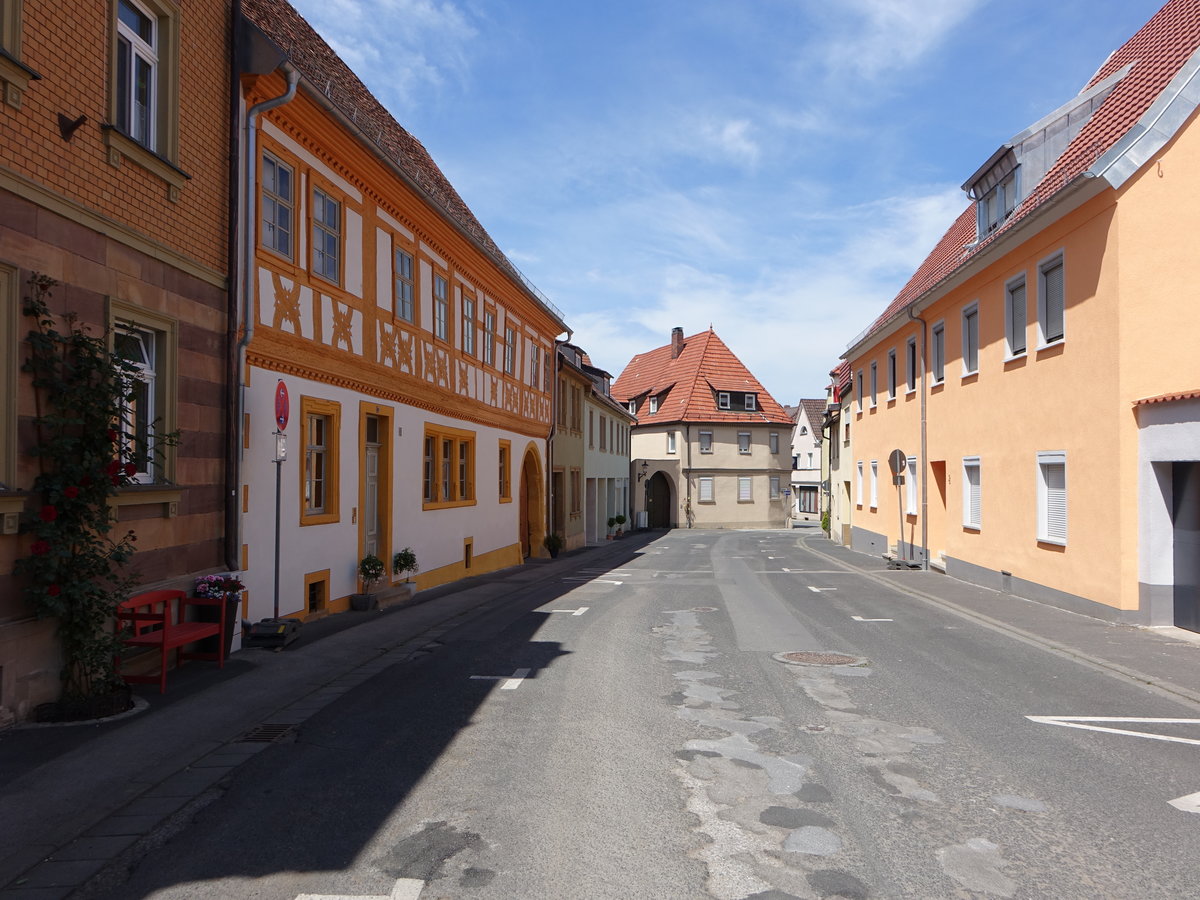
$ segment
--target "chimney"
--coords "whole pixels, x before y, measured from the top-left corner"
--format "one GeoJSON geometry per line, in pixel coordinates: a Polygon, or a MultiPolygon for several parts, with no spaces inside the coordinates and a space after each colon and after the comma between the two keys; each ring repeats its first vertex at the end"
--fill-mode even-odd
{"type": "Polygon", "coordinates": [[[671,335],[672,359],[678,358],[682,351],[684,346],[683,339],[683,331],[682,327],[673,327],[671,335]]]}

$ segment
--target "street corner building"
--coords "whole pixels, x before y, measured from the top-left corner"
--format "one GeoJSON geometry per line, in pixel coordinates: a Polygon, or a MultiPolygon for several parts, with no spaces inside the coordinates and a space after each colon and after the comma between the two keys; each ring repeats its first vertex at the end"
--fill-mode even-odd
{"type": "Polygon", "coordinates": [[[30,376],[21,370],[33,321],[21,312],[35,272],[56,281],[47,301],[54,315],[74,314],[89,333],[117,345],[137,363],[138,385],[126,411],[144,450],[131,459],[137,474],[115,499],[119,530],[137,533],[136,574],[143,584],[191,586],[194,575],[227,569],[223,501],[226,492],[228,352],[231,76],[229,62],[231,15],[229,3],[183,0],[62,0],[52,4],[6,0],[0,7],[0,383],[0,724],[29,717],[34,707],[59,697],[61,660],[53,619],[37,619],[12,566],[30,553],[30,538],[19,529],[41,501],[31,489],[39,470],[34,419],[39,413],[30,376]],[[178,431],[178,445],[163,441],[154,453],[156,437],[178,431]]]}
{"type": "Polygon", "coordinates": [[[885,311],[851,343],[836,374],[830,408],[841,456],[830,478],[834,533],[857,548],[929,565],[969,581],[1114,621],[1200,628],[1200,358],[1196,345],[1200,327],[1200,263],[1191,241],[1200,217],[1200,128],[1196,122],[1200,60],[1200,1],[1173,0],[1104,61],[1080,92],[1002,144],[964,182],[968,205],[885,311]]]}
{"type": "Polygon", "coordinates": [[[635,480],[632,496],[636,527],[785,528],[790,512],[786,497],[791,471],[793,420],[712,329],[687,337],[676,327],[668,344],[633,357],[612,387],[612,395],[637,417],[630,444],[635,480]]]}
{"type": "Polygon", "coordinates": [[[566,329],[560,313],[504,256],[419,142],[401,127],[303,18],[278,0],[243,0],[239,37],[244,206],[237,365],[240,411],[239,547],[246,591],[243,616],[253,620],[278,614],[302,619],[347,609],[349,597],[361,589],[357,563],[368,554],[380,557],[387,569],[384,586],[403,577],[390,569],[395,551],[411,547],[419,565],[415,584],[422,589],[518,564],[527,556],[544,554],[555,340],[566,329]]]}

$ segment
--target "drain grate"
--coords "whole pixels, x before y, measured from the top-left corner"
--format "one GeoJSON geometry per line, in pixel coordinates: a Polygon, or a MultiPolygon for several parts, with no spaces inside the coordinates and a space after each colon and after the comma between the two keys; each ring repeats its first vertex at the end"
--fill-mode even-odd
{"type": "Polygon", "coordinates": [[[255,727],[238,738],[235,742],[251,742],[264,743],[277,742],[293,731],[297,727],[293,724],[264,724],[255,727]]]}
{"type": "Polygon", "coordinates": [[[867,664],[867,659],[842,653],[825,651],[794,651],[776,654],[772,658],[787,664],[810,666],[857,666],[867,664]]]}

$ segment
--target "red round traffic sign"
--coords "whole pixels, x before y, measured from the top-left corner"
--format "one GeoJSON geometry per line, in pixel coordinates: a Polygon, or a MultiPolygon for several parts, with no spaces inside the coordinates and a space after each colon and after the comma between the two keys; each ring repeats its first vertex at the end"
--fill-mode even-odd
{"type": "Polygon", "coordinates": [[[276,420],[279,430],[285,430],[288,423],[290,411],[290,405],[288,392],[286,386],[281,379],[277,384],[277,388],[275,394],[275,414],[276,420]]]}

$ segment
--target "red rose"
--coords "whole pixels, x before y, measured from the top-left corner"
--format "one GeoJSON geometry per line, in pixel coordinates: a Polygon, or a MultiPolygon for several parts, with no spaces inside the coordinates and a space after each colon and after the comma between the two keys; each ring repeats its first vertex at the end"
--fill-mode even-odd
{"type": "Polygon", "coordinates": [[[116,431],[111,428],[107,430],[107,437],[108,441],[112,442],[116,442],[118,438],[116,431]]]}
{"type": "Polygon", "coordinates": [[[47,593],[51,596],[58,596],[60,593],[60,587],[56,584],[51,584],[47,589],[47,593]]]}
{"type": "Polygon", "coordinates": [[[68,486],[63,492],[65,497],[69,499],[75,499],[79,493],[79,488],[75,486],[68,486]]]}
{"type": "Polygon", "coordinates": [[[84,475],[81,479],[80,483],[82,487],[90,487],[93,481],[90,475],[84,475]]]}
{"type": "Polygon", "coordinates": [[[32,543],[30,547],[30,553],[36,556],[48,553],[50,549],[49,543],[43,540],[39,540],[32,543]]]}
{"type": "Polygon", "coordinates": [[[41,509],[39,515],[42,521],[49,523],[49,522],[53,522],[57,519],[58,513],[57,509],[51,505],[44,505],[41,509]]]}
{"type": "Polygon", "coordinates": [[[111,484],[115,486],[120,486],[120,476],[116,474],[110,475],[111,484]]]}
{"type": "Polygon", "coordinates": [[[117,460],[112,460],[106,468],[106,474],[112,476],[118,474],[121,468],[121,463],[117,460]]]}
{"type": "Polygon", "coordinates": [[[133,462],[129,462],[124,465],[124,473],[128,476],[132,476],[136,474],[137,470],[136,466],[133,462]]]}

